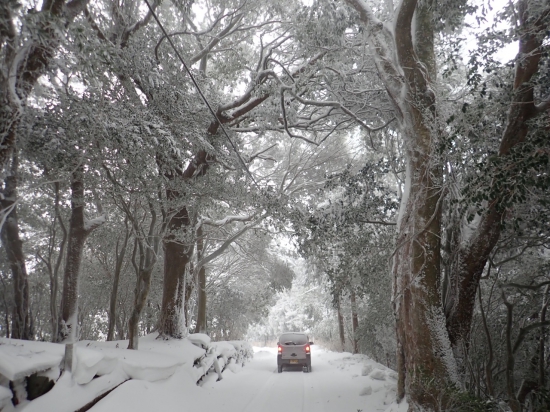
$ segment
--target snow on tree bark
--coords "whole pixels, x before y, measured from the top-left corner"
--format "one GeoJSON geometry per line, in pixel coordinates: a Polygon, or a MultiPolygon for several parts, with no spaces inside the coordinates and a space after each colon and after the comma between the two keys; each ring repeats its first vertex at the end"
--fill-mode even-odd
{"type": "Polygon", "coordinates": [[[359,347],[358,343],[359,343],[358,333],[359,325],[357,308],[356,295],[355,291],[352,286],[350,290],[351,318],[352,316],[352,331],[353,353],[355,354],[359,353],[359,347]]]}
{"type": "MultiPolygon", "coordinates": [[[[160,234],[157,228],[157,214],[152,204],[149,204],[150,208],[150,216],[149,229],[147,234],[143,239],[136,236],[132,257],[132,261],[136,274],[136,286],[134,292],[134,303],[128,324],[129,342],[128,349],[132,349],[137,350],[139,341],[139,324],[143,310],[147,301],[151,284],[152,273],[156,263],[159,250],[160,240],[166,226],[164,223],[160,226],[160,234]]],[[[134,225],[134,231],[139,234],[139,227],[136,218],[132,216],[132,221],[134,225]]]]}
{"type": "Polygon", "coordinates": [[[115,269],[113,275],[113,285],[111,291],[109,310],[108,331],[106,340],[110,341],[114,340],[117,315],[116,310],[118,299],[118,292],[120,277],[122,271],[122,267],[127,247],[128,241],[130,237],[130,232],[127,225],[122,244],[117,240],[115,252],[115,269]]]}
{"type": "MultiPolygon", "coordinates": [[[[207,333],[207,318],[206,314],[207,310],[206,278],[206,270],[205,265],[201,265],[198,269],[197,283],[198,291],[198,304],[197,321],[195,331],[195,333],[207,333]]],[[[197,258],[199,262],[202,259],[204,254],[204,234],[202,226],[201,224],[197,230],[197,258]]]]}
{"type": "Polygon", "coordinates": [[[58,341],[63,342],[74,343],[78,338],[78,287],[82,255],[86,239],[93,230],[103,223],[105,219],[96,219],[92,225],[86,220],[84,210],[85,206],[84,191],[84,168],[83,164],[79,164],[73,172],[71,182],[71,213],[67,243],[67,252],[66,257],[61,305],[61,313],[60,326],[58,332],[58,341]]]}
{"type": "Polygon", "coordinates": [[[18,169],[18,158],[16,152],[12,156],[12,162],[9,175],[5,178],[4,187],[1,193],[0,203],[2,210],[0,217],[0,227],[2,244],[5,250],[10,267],[13,279],[14,301],[11,336],[12,338],[30,340],[31,336],[29,313],[29,284],[24,253],[22,247],[23,243],[20,236],[16,199],[17,199],[18,169]]]}
{"type": "Polygon", "coordinates": [[[341,348],[342,351],[345,351],[345,337],[344,320],[341,309],[340,300],[340,295],[336,297],[336,299],[337,319],[338,323],[339,336],[341,348]]]}
{"type": "Polygon", "coordinates": [[[398,347],[398,401],[406,395],[412,410],[418,409],[439,410],[444,404],[444,391],[457,382],[456,366],[447,333],[440,292],[440,234],[442,185],[442,163],[438,148],[440,133],[438,126],[435,96],[432,87],[436,74],[433,41],[434,33],[430,2],[418,3],[414,0],[403,0],[397,10],[394,33],[390,33],[376,18],[366,4],[359,0],[347,0],[357,11],[366,27],[370,48],[374,55],[379,73],[394,105],[404,142],[407,167],[407,190],[402,199],[393,265],[393,301],[396,319],[398,347]],[[432,382],[434,376],[438,377],[436,386],[432,382]]]}
{"type": "Polygon", "coordinates": [[[38,27],[29,26],[41,34],[39,36],[23,34],[17,35],[13,14],[13,8],[16,2],[3,2],[0,6],[0,15],[2,16],[0,46],[3,50],[2,74],[0,78],[0,173],[3,173],[11,152],[15,149],[17,141],[17,129],[21,117],[23,113],[26,100],[38,79],[44,72],[54,55],[55,50],[58,45],[58,38],[61,28],[66,29],[67,25],[80,13],[84,10],[89,0],[47,0],[42,3],[41,11],[27,13],[38,27]]]}
{"type": "MultiPolygon", "coordinates": [[[[185,237],[189,234],[192,227],[192,222],[187,206],[178,206],[177,210],[172,209],[170,213],[171,217],[167,229],[167,234],[164,238],[164,271],[162,304],[159,322],[159,336],[181,338],[185,333],[184,305],[185,301],[185,274],[189,267],[193,251],[193,247],[185,243],[185,237]]],[[[166,178],[173,183],[186,182],[205,174],[212,159],[205,150],[200,150],[184,171],[178,170],[169,170],[165,172],[166,178]]],[[[183,194],[176,189],[167,188],[166,193],[169,202],[173,202],[177,205],[183,194]]]]}

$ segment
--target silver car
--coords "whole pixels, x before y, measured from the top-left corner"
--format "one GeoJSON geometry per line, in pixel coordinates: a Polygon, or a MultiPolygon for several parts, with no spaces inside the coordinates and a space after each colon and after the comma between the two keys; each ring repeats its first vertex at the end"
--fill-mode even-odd
{"type": "Polygon", "coordinates": [[[304,372],[311,372],[311,351],[310,346],[313,345],[306,333],[298,332],[288,332],[280,335],[278,343],[278,353],[277,357],[278,373],[282,373],[284,365],[301,365],[304,372]]]}

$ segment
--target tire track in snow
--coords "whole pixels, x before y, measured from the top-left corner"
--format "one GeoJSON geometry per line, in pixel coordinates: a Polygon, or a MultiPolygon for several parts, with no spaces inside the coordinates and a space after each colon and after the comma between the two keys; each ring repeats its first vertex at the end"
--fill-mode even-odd
{"type": "Polygon", "coordinates": [[[302,372],[300,367],[295,369],[289,369],[280,374],[275,369],[268,379],[246,405],[242,412],[305,412],[309,411],[306,404],[306,374],[302,372]]]}
{"type": "MultiPolygon", "coordinates": [[[[220,409],[222,410],[244,412],[336,412],[349,411],[379,412],[387,409],[386,402],[392,400],[391,388],[395,383],[386,379],[376,380],[362,374],[362,368],[365,361],[364,357],[343,353],[328,352],[320,348],[312,354],[312,373],[303,373],[300,367],[286,368],[281,374],[277,373],[276,354],[261,354],[253,360],[246,370],[246,383],[232,388],[231,394],[239,397],[241,407],[220,409]],[[371,394],[362,396],[361,392],[368,387],[372,388],[371,394]],[[249,389],[245,392],[240,391],[245,388],[249,389]]],[[[381,364],[380,369],[386,369],[381,364]]]]}
{"type": "MultiPolygon", "coordinates": [[[[252,398],[248,401],[244,407],[243,412],[247,412],[252,411],[256,412],[259,410],[255,405],[257,402],[263,398],[266,391],[268,387],[273,386],[274,377],[273,373],[268,379],[260,388],[252,398]]],[[[276,371],[275,369],[274,374],[276,371]]]]}

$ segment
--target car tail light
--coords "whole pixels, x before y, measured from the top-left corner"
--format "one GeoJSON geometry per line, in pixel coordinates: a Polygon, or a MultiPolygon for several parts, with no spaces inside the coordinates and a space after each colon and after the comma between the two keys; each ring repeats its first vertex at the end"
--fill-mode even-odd
{"type": "Polygon", "coordinates": [[[306,353],[310,353],[310,345],[306,345],[305,348],[306,353]]]}
{"type": "Polygon", "coordinates": [[[278,345],[278,353],[281,354],[282,352],[282,346],[280,345],[278,345]]]}

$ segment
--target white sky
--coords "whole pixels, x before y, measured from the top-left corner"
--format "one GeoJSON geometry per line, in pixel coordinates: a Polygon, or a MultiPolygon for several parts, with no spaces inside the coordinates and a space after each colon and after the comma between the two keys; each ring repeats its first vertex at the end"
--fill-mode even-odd
{"type": "MultiPolygon", "coordinates": [[[[465,23],[471,27],[469,29],[465,29],[466,41],[462,51],[464,62],[467,62],[472,51],[478,49],[477,41],[478,35],[485,33],[492,27],[498,14],[502,12],[507,2],[503,0],[477,0],[478,7],[485,7],[487,11],[486,21],[482,21],[478,22],[475,15],[466,15],[465,23]]],[[[505,64],[516,57],[518,50],[518,42],[517,41],[507,45],[495,54],[495,59],[505,64]]],[[[506,22],[500,22],[494,29],[502,30],[507,27],[506,22]]]]}

